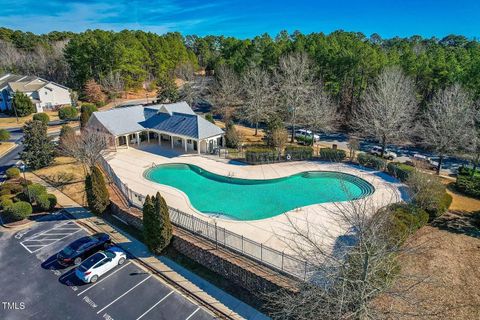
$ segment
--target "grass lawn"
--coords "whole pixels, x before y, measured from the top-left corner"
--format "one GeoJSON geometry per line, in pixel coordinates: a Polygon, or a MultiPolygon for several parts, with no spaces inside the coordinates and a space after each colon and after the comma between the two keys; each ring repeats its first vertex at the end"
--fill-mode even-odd
{"type": "MultiPolygon", "coordinates": [[[[26,121],[31,120],[32,120],[33,116],[33,114],[25,117],[19,117],[18,122],[18,124],[15,116],[8,116],[4,114],[3,113],[0,117],[0,128],[20,127],[23,126],[26,121]]],[[[59,120],[57,111],[46,111],[50,118],[50,121],[59,120]]]]}
{"type": "Polygon", "coordinates": [[[12,142],[2,142],[0,145],[0,157],[2,156],[16,144],[12,142]]]}
{"type": "Polygon", "coordinates": [[[86,205],[85,188],[85,175],[82,167],[75,159],[68,157],[57,157],[51,166],[34,171],[34,173],[58,189],[77,202],[82,205],[86,205]]]}

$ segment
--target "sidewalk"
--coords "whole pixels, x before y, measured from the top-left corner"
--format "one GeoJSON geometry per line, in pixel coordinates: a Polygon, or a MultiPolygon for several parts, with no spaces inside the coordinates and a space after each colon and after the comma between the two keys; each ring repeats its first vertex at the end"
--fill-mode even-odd
{"type": "MultiPolygon", "coordinates": [[[[57,198],[58,204],[71,215],[76,218],[78,222],[97,232],[103,232],[109,234],[114,242],[123,249],[127,251],[135,257],[140,263],[148,266],[156,271],[164,281],[169,282],[185,293],[188,292],[187,296],[210,306],[210,310],[215,309],[220,314],[227,315],[231,319],[245,319],[238,314],[230,309],[218,300],[211,296],[167,265],[151,254],[143,243],[129,236],[108,223],[104,220],[94,216],[87,210],[58,190],[37,176],[31,173],[27,173],[27,178],[33,182],[41,184],[47,187],[48,192],[54,194],[57,198]]],[[[257,316],[249,319],[260,319],[265,318],[259,311],[257,316]]]]}

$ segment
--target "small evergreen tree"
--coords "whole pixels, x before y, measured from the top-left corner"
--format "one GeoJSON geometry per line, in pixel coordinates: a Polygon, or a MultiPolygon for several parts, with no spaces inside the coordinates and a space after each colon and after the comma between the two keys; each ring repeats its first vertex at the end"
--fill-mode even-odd
{"type": "Polygon", "coordinates": [[[13,107],[16,111],[16,115],[20,117],[28,116],[36,111],[34,106],[31,100],[28,96],[23,93],[17,91],[14,95],[13,100],[13,107]]]}
{"type": "Polygon", "coordinates": [[[81,107],[81,111],[80,122],[81,128],[83,128],[85,127],[93,112],[98,111],[97,107],[93,104],[89,103],[83,103],[81,107]]]}
{"type": "Polygon", "coordinates": [[[148,195],[144,203],[143,212],[144,240],[150,251],[156,254],[160,254],[170,243],[172,236],[172,227],[169,216],[168,207],[165,201],[161,195],[158,192],[157,195],[151,198],[148,195]]]}
{"type": "Polygon", "coordinates": [[[54,148],[47,134],[47,125],[43,122],[34,120],[26,122],[23,128],[24,136],[24,149],[21,155],[21,159],[25,162],[27,166],[33,169],[37,169],[48,166],[52,163],[54,154],[54,148]]]}
{"type": "Polygon", "coordinates": [[[229,148],[237,148],[240,142],[240,136],[235,127],[233,123],[234,122],[229,121],[226,125],[225,132],[226,146],[229,148]]]}
{"type": "Polygon", "coordinates": [[[90,174],[87,175],[85,182],[85,189],[87,197],[87,202],[90,209],[93,213],[98,215],[103,213],[106,209],[110,203],[108,191],[106,186],[105,181],[101,172],[96,166],[92,166],[90,174]]]}

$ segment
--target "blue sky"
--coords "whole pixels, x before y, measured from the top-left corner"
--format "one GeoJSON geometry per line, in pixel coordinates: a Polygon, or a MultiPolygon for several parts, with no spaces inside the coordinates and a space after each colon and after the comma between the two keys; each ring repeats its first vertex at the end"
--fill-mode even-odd
{"type": "Polygon", "coordinates": [[[97,28],[110,30],[139,29],[160,33],[178,31],[185,35],[190,34],[206,35],[211,34],[233,36],[243,38],[255,36],[266,32],[274,35],[283,29],[292,32],[296,30],[308,33],[321,31],[327,33],[339,29],[362,32],[368,36],[375,32],[384,37],[420,35],[428,37],[434,36],[442,37],[448,34],[462,34],[471,38],[480,38],[480,0],[474,0],[342,0],[316,1],[294,0],[244,0],[240,1],[226,0],[206,1],[184,0],[118,0],[114,1],[106,0],[0,0],[0,26],[38,33],[44,33],[55,30],[80,31],[97,28]]]}

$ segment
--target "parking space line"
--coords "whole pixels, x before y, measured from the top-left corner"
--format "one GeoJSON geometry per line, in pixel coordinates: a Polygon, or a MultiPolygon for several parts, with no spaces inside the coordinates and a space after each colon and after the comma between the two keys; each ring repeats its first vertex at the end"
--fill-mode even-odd
{"type": "Polygon", "coordinates": [[[34,242],[41,241],[45,241],[58,240],[56,239],[36,239],[32,240],[27,240],[23,242],[34,242]]]}
{"type": "Polygon", "coordinates": [[[32,251],[28,248],[21,242],[19,243],[30,253],[32,253],[32,251]]]}
{"type": "Polygon", "coordinates": [[[185,320],[189,320],[194,314],[200,310],[200,307],[198,307],[195,311],[188,316],[185,320]]]}
{"type": "Polygon", "coordinates": [[[79,296],[95,286],[96,285],[100,283],[108,278],[125,267],[131,263],[131,261],[130,261],[123,266],[119,268],[104,278],[99,281],[98,281],[78,294],[76,295],[79,296]]]}
{"type": "Polygon", "coordinates": [[[82,231],[82,229],[80,229],[70,234],[58,239],[57,240],[46,245],[45,246],[34,251],[33,252],[34,254],[37,250],[38,251],[46,247],[51,245],[52,244],[64,239],[78,232],[82,231]]]}
{"type": "Polygon", "coordinates": [[[29,241],[27,240],[35,238],[43,234],[48,232],[49,231],[56,229],[58,227],[65,225],[69,223],[71,223],[71,221],[68,221],[64,223],[61,223],[55,226],[40,233],[32,235],[31,237],[24,240],[25,241],[29,241]]]}
{"type": "Polygon", "coordinates": [[[135,320],[137,320],[141,319],[143,317],[149,312],[153,309],[159,304],[163,301],[169,296],[173,293],[175,292],[173,291],[172,291],[169,293],[161,299],[150,308],[147,310],[141,315],[135,320]]]}
{"type": "Polygon", "coordinates": [[[117,298],[107,305],[98,311],[97,314],[98,314],[120,299],[134,289],[138,286],[140,285],[151,277],[153,276],[151,275],[150,275],[144,279],[128,290],[117,298]]]}

